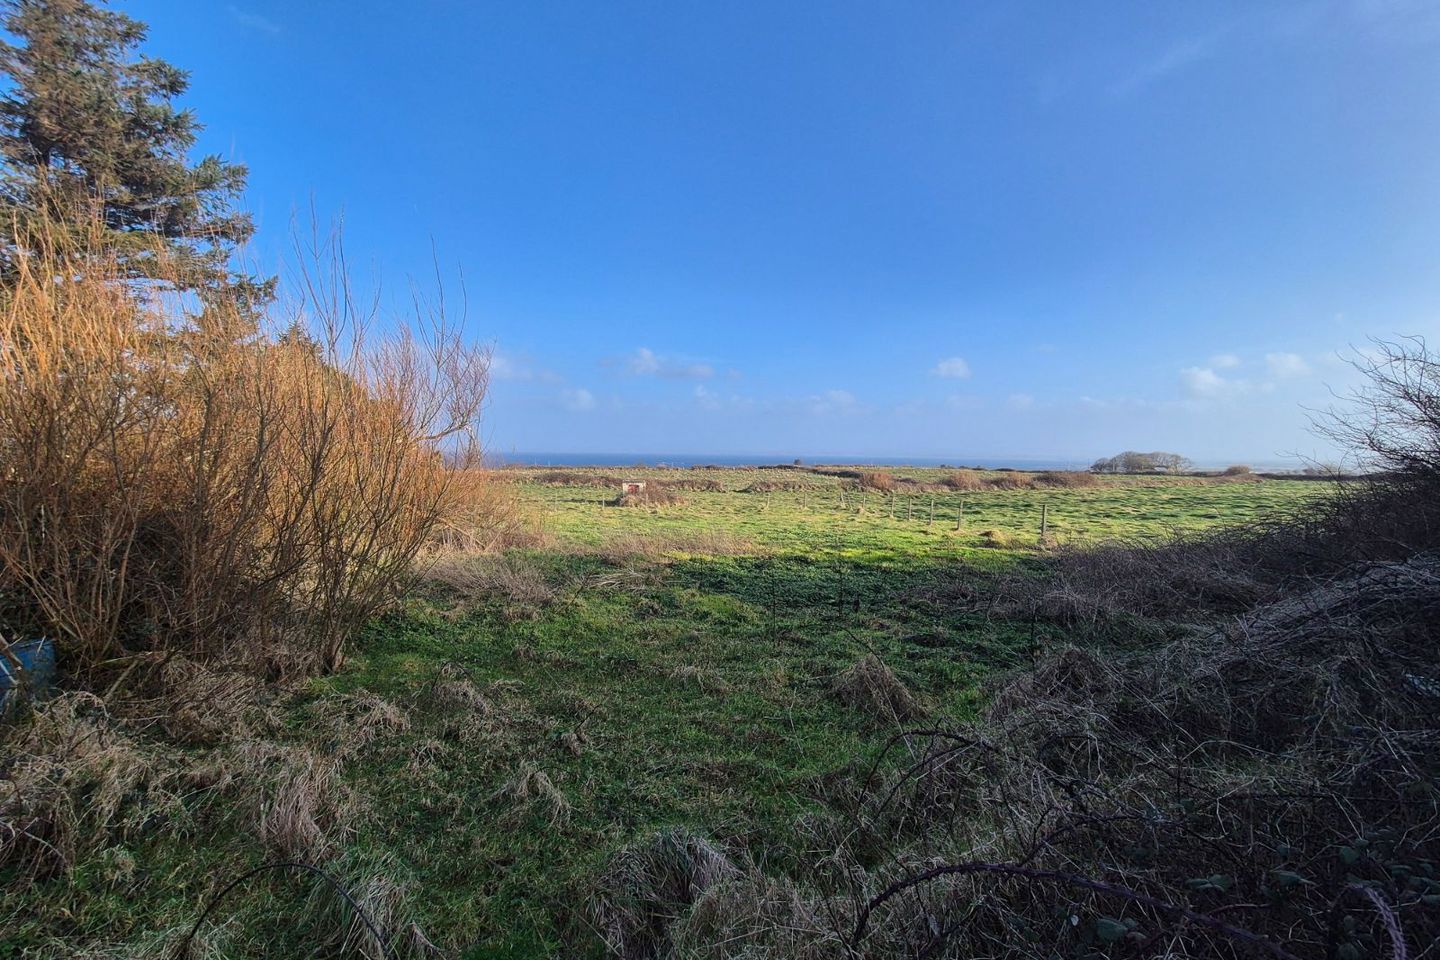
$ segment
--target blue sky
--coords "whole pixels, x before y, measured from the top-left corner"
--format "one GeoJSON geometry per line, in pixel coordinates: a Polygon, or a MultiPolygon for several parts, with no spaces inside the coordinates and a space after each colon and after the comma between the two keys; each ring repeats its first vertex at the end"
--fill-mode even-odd
{"type": "Polygon", "coordinates": [[[487,435],[494,450],[1092,458],[1126,448],[1172,448],[1202,460],[1269,460],[1293,452],[1324,455],[1305,414],[1351,381],[1338,355],[1374,336],[1439,333],[1440,321],[1440,3],[1417,0],[1168,3],[460,2],[137,0],[117,5],[152,25],[149,50],[193,71],[190,103],[207,125],[202,146],[251,165],[249,204],[262,226],[255,254],[268,264],[279,259],[296,209],[343,216],[350,257],[392,291],[442,268],[465,281],[467,330],[498,349],[487,435]]]}

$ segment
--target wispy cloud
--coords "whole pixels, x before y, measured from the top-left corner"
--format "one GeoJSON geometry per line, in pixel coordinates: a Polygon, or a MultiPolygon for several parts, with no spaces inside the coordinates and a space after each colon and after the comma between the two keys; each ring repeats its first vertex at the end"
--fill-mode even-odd
{"type": "Polygon", "coordinates": [[[602,362],[605,366],[617,367],[626,375],[639,377],[652,376],[669,379],[711,379],[716,373],[710,364],[661,355],[647,347],[639,347],[630,354],[617,358],[608,358],[602,362]]]}
{"type": "Polygon", "coordinates": [[[855,396],[848,391],[840,389],[831,389],[820,394],[809,397],[804,403],[805,408],[811,413],[818,416],[840,413],[850,413],[855,411],[859,408],[859,404],[855,396]]]}
{"type": "Polygon", "coordinates": [[[1304,358],[1294,353],[1270,353],[1265,356],[1266,367],[1271,376],[1280,379],[1291,379],[1308,375],[1312,370],[1304,358]]]}
{"type": "Polygon", "coordinates": [[[273,35],[277,35],[282,32],[282,27],[277,23],[259,14],[238,7],[232,4],[227,6],[227,11],[233,20],[242,26],[273,35]]]}
{"type": "Polygon", "coordinates": [[[1231,353],[1221,353],[1211,357],[1208,364],[1215,369],[1233,369],[1239,367],[1242,362],[1241,358],[1235,354],[1231,353]]]}
{"type": "Polygon", "coordinates": [[[489,370],[491,378],[496,381],[523,382],[537,381],[552,383],[560,382],[562,378],[554,372],[537,366],[526,357],[497,352],[491,355],[489,370]]]}
{"type": "Polygon", "coordinates": [[[580,388],[561,390],[560,402],[566,409],[572,412],[588,412],[596,408],[596,400],[594,396],[588,389],[580,388]]]}
{"type": "Polygon", "coordinates": [[[931,370],[931,375],[943,378],[958,379],[968,379],[972,373],[970,366],[964,358],[957,356],[941,360],[931,370]]]}
{"type": "Polygon", "coordinates": [[[1142,63],[1111,87],[1111,93],[1117,96],[1131,95],[1171,75],[1189,68],[1213,56],[1223,31],[1218,31],[1201,36],[1185,39],[1173,44],[1157,55],[1142,63]]]}

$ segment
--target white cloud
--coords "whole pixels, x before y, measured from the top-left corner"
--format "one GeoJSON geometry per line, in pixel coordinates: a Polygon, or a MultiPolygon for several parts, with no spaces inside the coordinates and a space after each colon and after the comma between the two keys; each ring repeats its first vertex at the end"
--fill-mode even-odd
{"type": "Polygon", "coordinates": [[[492,379],[498,381],[519,382],[540,381],[550,383],[560,382],[562,378],[552,371],[537,367],[526,358],[503,353],[495,352],[490,357],[489,373],[492,379]]]}
{"type": "Polygon", "coordinates": [[[709,410],[716,410],[720,409],[722,405],[720,397],[714,392],[709,390],[702,384],[697,384],[694,389],[694,395],[698,404],[704,409],[709,410]]]}
{"type": "Polygon", "coordinates": [[[811,397],[805,401],[805,407],[814,415],[824,415],[834,413],[847,413],[855,411],[858,407],[858,402],[852,393],[839,389],[833,389],[811,397]]]}
{"type": "Polygon", "coordinates": [[[1242,362],[1240,357],[1232,353],[1223,353],[1212,356],[1209,361],[1209,365],[1213,368],[1220,369],[1233,369],[1239,367],[1242,362]]]}
{"type": "Polygon", "coordinates": [[[670,379],[709,379],[715,375],[714,367],[706,363],[693,362],[664,356],[647,347],[640,347],[625,357],[603,361],[606,365],[619,367],[629,376],[654,376],[670,379]]]}
{"type": "Polygon", "coordinates": [[[955,356],[940,361],[931,371],[932,375],[944,378],[961,379],[968,379],[971,375],[971,369],[967,361],[961,357],[955,356]]]}
{"type": "Polygon", "coordinates": [[[242,26],[257,30],[274,35],[282,32],[280,25],[265,17],[247,10],[242,9],[234,5],[229,5],[226,10],[234,20],[242,26]]]}
{"type": "Polygon", "coordinates": [[[587,412],[594,409],[596,405],[596,400],[594,396],[589,390],[582,388],[564,389],[560,395],[561,404],[567,409],[573,412],[587,412]]]}
{"type": "Polygon", "coordinates": [[[1035,404],[1035,398],[1031,395],[1023,393],[1014,393],[1009,396],[1006,402],[1009,407],[1016,410],[1027,410],[1032,408],[1035,404]]]}
{"type": "Polygon", "coordinates": [[[1310,365],[1300,355],[1293,353],[1269,353],[1265,357],[1266,366],[1271,376],[1280,379],[1291,379],[1308,375],[1310,371],[1310,365]]]}
{"type": "Polygon", "coordinates": [[[1206,397],[1222,395],[1233,388],[1233,384],[1208,367],[1188,367],[1180,371],[1181,383],[1190,395],[1206,397]]]}

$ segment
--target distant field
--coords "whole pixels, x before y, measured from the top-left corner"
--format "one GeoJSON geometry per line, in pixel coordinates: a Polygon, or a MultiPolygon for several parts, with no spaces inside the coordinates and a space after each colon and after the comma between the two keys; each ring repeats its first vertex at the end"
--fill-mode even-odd
{"type": "MultiPolygon", "coordinates": [[[[540,515],[546,545],[495,556],[441,556],[403,608],[370,626],[346,669],[276,703],[276,738],[341,759],[350,841],[336,869],[357,884],[374,869],[400,886],[395,896],[432,937],[472,957],[604,956],[604,946],[586,923],[585,905],[617,850],[668,826],[688,826],[783,873],[802,862],[807,819],[825,806],[831,777],[873,756],[891,727],[835,697],[836,677],[867,654],[879,656],[938,719],[971,717],[984,701],[986,680],[1029,663],[1043,645],[1067,639],[1052,627],[990,617],[950,600],[959,584],[983,585],[989,574],[1037,568],[1042,507],[1051,543],[1071,544],[1252,523],[1324,496],[1327,485],[1306,481],[1112,478],[1082,489],[932,490],[946,471],[894,469],[892,479],[909,478],[894,494],[854,490],[854,478],[785,470],[603,471],[621,477],[719,488],[676,491],[682,502],[660,507],[619,507],[612,479],[580,469],[504,471],[521,498],[540,515]]],[[[208,877],[259,863],[265,852],[225,823],[198,822],[126,852],[157,878],[142,901],[111,895],[105,873],[47,888],[12,906],[21,945],[61,928],[109,942],[192,921],[208,877]]],[[[303,917],[310,886],[295,877],[260,877],[224,907],[226,955],[250,955],[279,935],[267,955],[302,955],[310,946],[303,917]]]]}
{"type": "MultiPolygon", "coordinates": [[[[826,467],[830,473],[776,469],[638,469],[620,471],[585,468],[507,470],[529,501],[542,505],[548,526],[561,544],[597,544],[616,534],[663,537],[703,531],[741,537],[767,552],[829,550],[890,551],[917,556],[956,556],[1000,542],[1017,549],[1038,547],[1043,508],[1051,544],[1079,544],[1117,538],[1150,537],[1248,523],[1302,506],[1309,498],[1325,495],[1328,485],[1309,480],[1226,479],[1205,477],[1095,477],[1096,486],[1076,489],[1037,487],[952,492],[940,485],[954,470],[930,468],[898,468],[886,471],[897,483],[893,493],[854,489],[857,480],[833,472],[857,472],[865,468],[826,467]],[[619,485],[601,480],[636,479],[680,486],[714,484],[720,491],[677,489],[682,504],[652,508],[613,508],[619,485]]],[[[982,481],[1029,483],[1037,475],[1018,472],[982,472],[982,481]]]]}

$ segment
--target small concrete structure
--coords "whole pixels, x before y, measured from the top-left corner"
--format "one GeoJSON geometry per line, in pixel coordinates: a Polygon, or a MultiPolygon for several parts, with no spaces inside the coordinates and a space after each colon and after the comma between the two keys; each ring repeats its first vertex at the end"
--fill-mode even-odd
{"type": "Polygon", "coordinates": [[[635,480],[622,481],[621,488],[621,492],[622,496],[641,495],[644,493],[646,485],[645,481],[635,480]]]}

